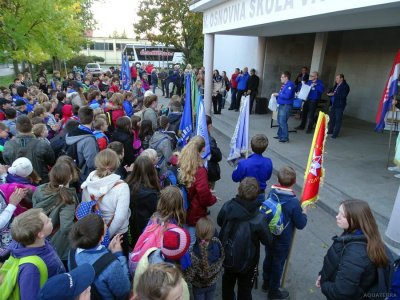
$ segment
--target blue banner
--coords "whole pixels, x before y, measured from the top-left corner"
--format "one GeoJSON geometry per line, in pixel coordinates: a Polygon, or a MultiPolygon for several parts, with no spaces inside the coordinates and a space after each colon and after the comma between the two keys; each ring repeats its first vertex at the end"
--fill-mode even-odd
{"type": "Polygon", "coordinates": [[[188,140],[193,133],[192,109],[191,100],[191,78],[189,74],[187,74],[185,80],[186,95],[185,100],[184,109],[180,125],[179,130],[181,137],[179,141],[180,146],[183,147],[187,144],[188,140]]]}
{"type": "Polygon", "coordinates": [[[205,141],[205,145],[206,144],[204,153],[202,154],[202,158],[205,159],[211,154],[210,149],[210,144],[209,140],[208,129],[206,120],[206,116],[204,104],[204,100],[202,96],[200,96],[199,99],[197,111],[197,124],[196,135],[199,135],[203,137],[205,141]]]}
{"type": "Polygon", "coordinates": [[[122,89],[126,91],[128,91],[130,90],[131,80],[131,76],[129,64],[128,56],[122,56],[121,76],[122,89]]]}

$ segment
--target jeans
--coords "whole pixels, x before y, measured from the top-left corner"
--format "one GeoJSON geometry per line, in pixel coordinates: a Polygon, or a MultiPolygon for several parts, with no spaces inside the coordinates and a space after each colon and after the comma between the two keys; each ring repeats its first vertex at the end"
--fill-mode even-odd
{"type": "Polygon", "coordinates": [[[235,108],[236,110],[240,110],[241,99],[243,95],[246,91],[244,90],[238,90],[236,100],[236,104],[235,108]]]}
{"type": "Polygon", "coordinates": [[[263,264],[263,279],[269,286],[270,290],[276,290],[280,288],[281,276],[282,276],[283,268],[289,252],[290,245],[277,243],[274,241],[271,246],[265,246],[265,258],[263,264]]]}
{"type": "Polygon", "coordinates": [[[250,95],[250,109],[249,111],[251,115],[252,112],[253,104],[257,94],[254,90],[254,92],[252,91],[250,95]]]}
{"type": "Polygon", "coordinates": [[[221,113],[222,103],[222,94],[218,93],[216,96],[212,96],[212,98],[214,114],[219,114],[221,113]]]}
{"type": "Polygon", "coordinates": [[[196,228],[191,226],[189,226],[185,224],[184,227],[188,232],[190,236],[190,248],[192,248],[196,240],[196,228]]]}
{"type": "Polygon", "coordinates": [[[241,300],[252,300],[251,292],[253,283],[252,281],[255,270],[255,266],[245,273],[234,273],[226,269],[224,271],[222,279],[222,300],[232,300],[236,299],[241,300]],[[234,289],[237,281],[238,285],[238,294],[236,298],[235,295],[234,289]]]}
{"type": "Polygon", "coordinates": [[[344,108],[340,107],[332,107],[330,108],[329,119],[330,117],[328,133],[332,133],[332,137],[335,138],[337,137],[340,131],[341,127],[344,108]]]}
{"type": "Polygon", "coordinates": [[[277,115],[278,121],[278,130],[277,135],[280,141],[287,141],[289,140],[288,127],[288,122],[287,124],[292,108],[292,104],[279,104],[278,111],[278,117],[277,115]]]}
{"type": "Polygon", "coordinates": [[[194,300],[214,300],[214,296],[216,289],[216,283],[212,285],[213,286],[202,288],[198,288],[193,286],[192,291],[193,289],[193,292],[194,300]]]}
{"type": "Polygon", "coordinates": [[[168,95],[168,91],[167,84],[166,80],[161,80],[161,87],[163,96],[164,96],[166,91],[167,91],[167,94],[165,95],[168,95]]]}
{"type": "Polygon", "coordinates": [[[230,109],[235,109],[236,107],[236,102],[237,92],[237,88],[231,88],[231,100],[230,109]]]}
{"type": "Polygon", "coordinates": [[[309,100],[305,102],[304,101],[302,116],[302,120],[300,126],[300,127],[305,128],[307,121],[308,118],[308,124],[307,129],[308,131],[312,131],[314,125],[315,117],[315,112],[317,107],[317,103],[318,102],[309,100]]]}
{"type": "Polygon", "coordinates": [[[156,91],[157,84],[153,84],[152,87],[152,91],[154,95],[155,93],[155,89],[156,91]]]}

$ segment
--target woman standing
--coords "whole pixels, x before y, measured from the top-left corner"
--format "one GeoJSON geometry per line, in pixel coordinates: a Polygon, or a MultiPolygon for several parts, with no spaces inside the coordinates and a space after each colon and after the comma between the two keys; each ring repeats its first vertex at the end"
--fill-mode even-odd
{"type": "Polygon", "coordinates": [[[179,172],[178,174],[179,182],[183,184],[187,189],[190,206],[187,212],[187,224],[191,239],[191,244],[194,244],[195,240],[195,227],[199,219],[207,216],[207,208],[216,203],[216,197],[211,193],[208,180],[207,170],[204,166],[201,154],[204,150],[205,146],[205,140],[200,136],[196,136],[189,141],[189,142],[183,149],[179,158],[179,172]]]}
{"type": "Polygon", "coordinates": [[[378,230],[376,222],[369,206],[365,201],[359,200],[346,200],[340,205],[338,214],[336,217],[337,226],[343,230],[342,235],[333,237],[333,243],[326,254],[321,272],[316,281],[316,285],[328,299],[332,300],[339,299],[347,299],[351,300],[358,299],[363,299],[365,293],[378,281],[377,275],[377,268],[386,268],[390,262],[383,242],[378,230]]]}
{"type": "Polygon", "coordinates": [[[132,172],[127,178],[126,182],[131,187],[130,200],[130,208],[133,212],[129,221],[132,240],[132,245],[134,245],[146,226],[154,212],[156,211],[160,188],[157,172],[152,161],[148,158],[140,155],[136,160],[132,172]]]}
{"type": "Polygon", "coordinates": [[[213,75],[213,81],[212,100],[213,104],[214,114],[221,114],[222,104],[222,97],[225,90],[225,85],[223,77],[221,76],[220,75],[218,70],[214,70],[213,75]]]}
{"type": "Polygon", "coordinates": [[[82,201],[91,201],[93,197],[99,201],[99,207],[102,212],[104,221],[108,226],[110,238],[115,236],[117,234],[123,234],[123,251],[126,256],[128,253],[128,233],[129,219],[131,212],[129,208],[129,188],[127,184],[121,180],[119,175],[114,174],[120,163],[118,155],[112,149],[106,149],[96,154],[95,161],[96,170],[90,173],[85,182],[81,186],[82,190],[82,201]]]}

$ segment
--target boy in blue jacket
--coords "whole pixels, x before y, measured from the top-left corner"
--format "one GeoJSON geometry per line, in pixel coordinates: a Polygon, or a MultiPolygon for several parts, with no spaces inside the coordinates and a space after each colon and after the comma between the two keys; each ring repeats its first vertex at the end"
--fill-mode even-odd
{"type": "Polygon", "coordinates": [[[263,201],[267,182],[271,177],[273,168],[271,159],[263,156],[262,153],[267,149],[268,145],[268,138],[262,134],[258,134],[253,136],[251,140],[251,148],[254,153],[246,159],[239,161],[238,165],[232,174],[232,180],[235,182],[241,182],[244,178],[248,177],[252,177],[256,178],[259,184],[260,190],[260,198],[259,200],[263,201]]]}
{"type": "Polygon", "coordinates": [[[279,299],[288,299],[289,293],[285,290],[280,288],[281,277],[284,265],[288,255],[292,240],[294,228],[301,230],[307,225],[307,218],[306,211],[302,209],[299,201],[291,187],[296,183],[296,174],[294,168],[286,166],[280,169],[278,173],[278,179],[279,185],[272,185],[270,195],[275,194],[279,199],[281,205],[284,225],[284,229],[280,235],[273,235],[273,240],[271,246],[266,246],[266,254],[263,266],[263,279],[264,281],[262,287],[263,291],[268,292],[268,300],[279,299]]]}

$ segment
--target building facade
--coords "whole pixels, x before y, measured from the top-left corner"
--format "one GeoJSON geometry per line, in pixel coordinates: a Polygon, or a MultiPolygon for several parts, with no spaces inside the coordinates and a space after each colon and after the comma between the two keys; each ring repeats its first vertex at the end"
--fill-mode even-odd
{"type": "MultiPolygon", "coordinates": [[[[271,93],[280,90],[280,72],[287,70],[292,73],[292,80],[300,71],[302,66],[306,66],[312,71],[318,71],[327,88],[332,86],[336,74],[343,73],[351,89],[345,114],[369,122],[374,122],[380,99],[396,54],[400,47],[400,1],[366,0],[361,1],[355,0],[202,0],[191,3],[191,11],[203,12],[203,31],[205,35],[204,64],[207,70],[217,68],[231,74],[235,67],[244,67],[255,68],[262,82],[259,96],[268,98],[271,93]]],[[[210,113],[212,78],[211,71],[206,73],[205,95],[206,105],[210,113]]]]}

